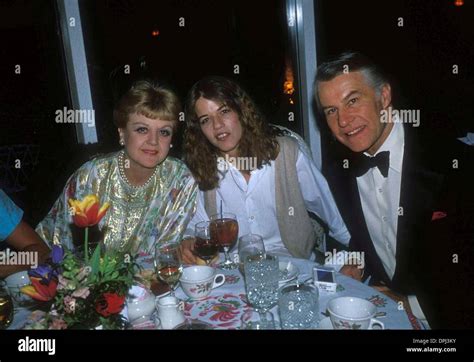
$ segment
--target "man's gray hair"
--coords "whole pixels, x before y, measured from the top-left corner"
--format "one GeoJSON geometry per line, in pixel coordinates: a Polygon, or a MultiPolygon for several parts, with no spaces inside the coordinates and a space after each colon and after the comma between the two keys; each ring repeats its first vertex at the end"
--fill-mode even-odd
{"type": "Polygon", "coordinates": [[[331,60],[323,63],[318,68],[314,86],[316,102],[319,110],[322,111],[319,96],[319,91],[318,87],[320,82],[329,81],[342,74],[350,72],[361,72],[369,85],[374,88],[377,95],[379,97],[383,86],[390,83],[388,78],[382,70],[366,56],[357,52],[344,52],[331,60]]]}

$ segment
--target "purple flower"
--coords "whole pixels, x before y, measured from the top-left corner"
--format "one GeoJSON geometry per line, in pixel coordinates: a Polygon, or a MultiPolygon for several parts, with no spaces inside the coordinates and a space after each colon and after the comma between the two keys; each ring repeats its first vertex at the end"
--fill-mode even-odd
{"type": "Polygon", "coordinates": [[[27,274],[31,277],[41,278],[41,283],[48,284],[55,275],[55,274],[50,266],[46,264],[42,264],[37,267],[38,268],[30,269],[27,274]]]}
{"type": "Polygon", "coordinates": [[[53,245],[51,252],[51,258],[53,263],[55,264],[59,264],[63,260],[64,256],[64,251],[62,247],[58,245],[53,245]]]}

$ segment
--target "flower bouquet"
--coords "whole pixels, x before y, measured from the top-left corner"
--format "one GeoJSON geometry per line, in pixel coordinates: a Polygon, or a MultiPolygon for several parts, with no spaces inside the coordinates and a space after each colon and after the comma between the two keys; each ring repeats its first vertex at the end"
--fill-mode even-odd
{"type": "Polygon", "coordinates": [[[88,195],[81,201],[69,200],[74,223],[78,226],[85,228],[84,254],[83,258],[57,245],[52,246],[51,256],[47,263],[29,271],[31,284],[22,288],[22,292],[37,300],[50,303],[50,309],[34,324],[34,328],[55,329],[93,329],[100,326],[105,329],[124,329],[126,321],[120,313],[124,306],[126,296],[133,283],[135,267],[134,258],[127,254],[116,252],[103,252],[99,244],[92,255],[88,256],[88,227],[95,225],[101,220],[110,205],[106,203],[99,209],[99,198],[94,195],[88,195]]]}

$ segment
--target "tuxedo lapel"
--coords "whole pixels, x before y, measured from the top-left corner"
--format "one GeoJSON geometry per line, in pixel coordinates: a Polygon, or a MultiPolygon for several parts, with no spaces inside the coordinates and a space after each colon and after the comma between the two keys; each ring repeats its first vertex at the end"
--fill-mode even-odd
{"type": "Polygon", "coordinates": [[[398,223],[397,227],[396,270],[392,281],[394,288],[408,293],[412,291],[413,287],[412,283],[414,270],[413,265],[422,265],[423,259],[416,260],[412,259],[420,256],[421,243],[426,242],[420,239],[425,234],[423,230],[429,226],[436,202],[436,195],[440,194],[441,187],[444,179],[442,175],[432,170],[429,161],[424,157],[424,153],[412,130],[405,126],[405,140],[400,197],[398,223]]]}

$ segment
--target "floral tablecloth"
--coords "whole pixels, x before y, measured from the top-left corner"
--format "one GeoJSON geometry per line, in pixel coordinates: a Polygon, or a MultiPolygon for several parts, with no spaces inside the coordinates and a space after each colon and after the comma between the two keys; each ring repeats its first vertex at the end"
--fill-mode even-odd
{"type": "MultiPolygon", "coordinates": [[[[212,290],[209,296],[202,300],[198,301],[188,298],[180,288],[176,291],[176,296],[185,301],[185,318],[202,321],[212,325],[215,329],[232,329],[239,328],[241,315],[252,306],[247,305],[244,279],[238,269],[234,270],[217,270],[226,276],[226,283],[218,288],[212,290]]],[[[413,316],[409,317],[405,310],[400,310],[396,302],[371,287],[340,274],[336,274],[338,285],[336,293],[320,292],[320,305],[321,319],[326,311],[328,301],[336,297],[345,296],[353,296],[367,299],[377,306],[377,312],[383,316],[378,317],[384,324],[386,329],[420,329],[419,324],[413,316]]],[[[292,258],[280,258],[280,260],[290,260],[299,270],[298,281],[304,281],[312,277],[312,268],[316,263],[307,260],[292,258]]],[[[279,321],[278,310],[276,306],[272,310],[276,321],[279,321]]]]}
{"type": "MultiPolygon", "coordinates": [[[[176,296],[184,301],[184,315],[189,320],[198,320],[209,324],[216,329],[234,329],[239,328],[241,324],[240,319],[243,313],[251,308],[246,299],[244,278],[238,270],[217,270],[225,276],[225,282],[222,286],[212,290],[209,296],[202,300],[197,301],[190,298],[179,287],[176,291],[176,296]]],[[[371,301],[377,307],[378,317],[384,324],[386,329],[420,329],[420,325],[415,317],[407,315],[406,311],[400,310],[396,302],[371,287],[340,274],[336,274],[336,279],[338,283],[338,287],[335,293],[320,292],[319,306],[322,319],[325,315],[328,301],[335,297],[350,296],[364,298],[371,301]]],[[[299,269],[298,281],[304,281],[312,277],[312,268],[316,263],[301,259],[280,257],[280,261],[289,260],[299,269]]],[[[26,309],[18,309],[15,314],[15,319],[9,329],[15,329],[22,328],[31,312],[26,309]]],[[[278,309],[276,305],[271,311],[278,322],[279,320],[278,309]]],[[[150,267],[152,259],[144,257],[143,264],[150,267]]]]}

